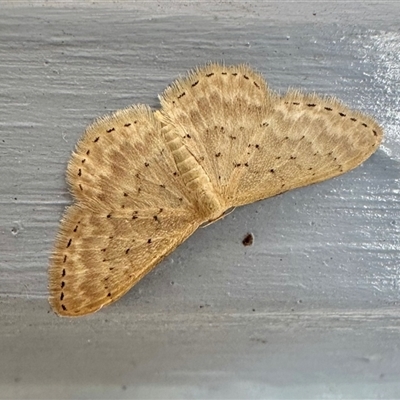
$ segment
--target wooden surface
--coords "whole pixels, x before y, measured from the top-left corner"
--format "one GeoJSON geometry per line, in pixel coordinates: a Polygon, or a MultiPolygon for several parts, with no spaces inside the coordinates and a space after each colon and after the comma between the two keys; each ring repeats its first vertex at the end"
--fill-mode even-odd
{"type": "Polygon", "coordinates": [[[235,398],[400,398],[400,118],[399,114],[400,64],[399,2],[214,2],[0,2],[0,20],[0,398],[235,398]],[[376,154],[355,171],[327,182],[301,189],[236,210],[223,220],[197,232],[121,300],[94,315],[79,319],[60,319],[51,312],[47,300],[47,273],[48,259],[63,211],[72,200],[63,177],[72,148],[88,123],[99,116],[137,102],[158,106],[157,95],[178,75],[209,60],[231,63],[246,62],[262,72],[273,89],[286,90],[289,85],[338,97],[351,106],[376,117],[385,129],[385,141],[376,154]],[[253,247],[245,247],[240,243],[248,231],[255,235],[253,247]]]}

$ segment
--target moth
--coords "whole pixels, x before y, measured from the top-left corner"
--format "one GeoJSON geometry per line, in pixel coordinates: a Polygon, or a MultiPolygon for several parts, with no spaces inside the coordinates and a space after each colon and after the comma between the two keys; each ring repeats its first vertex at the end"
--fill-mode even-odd
{"type": "Polygon", "coordinates": [[[78,316],[92,313],[117,300],[202,225],[216,221],[229,209],[271,197],[292,189],[316,183],[342,174],[358,166],[377,150],[384,132],[374,119],[357,111],[352,111],[336,99],[292,90],[281,96],[270,89],[261,75],[245,65],[229,66],[214,63],[198,68],[177,80],[160,96],[161,109],[154,111],[145,105],[135,105],[101,118],[87,128],[73,153],[67,169],[67,178],[75,203],[68,207],[62,220],[49,267],[50,304],[57,314],[65,316],[78,316]]]}

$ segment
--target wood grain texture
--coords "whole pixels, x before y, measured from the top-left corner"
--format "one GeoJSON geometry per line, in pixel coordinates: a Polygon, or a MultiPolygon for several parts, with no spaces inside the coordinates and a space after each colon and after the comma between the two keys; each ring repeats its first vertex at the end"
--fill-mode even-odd
{"type": "Polygon", "coordinates": [[[239,2],[208,4],[148,3],[75,3],[70,7],[63,2],[3,2],[1,6],[0,75],[1,106],[0,121],[0,307],[0,392],[3,397],[19,398],[82,397],[239,397],[398,397],[400,373],[398,339],[399,321],[399,157],[400,151],[398,106],[400,51],[397,3],[296,3],[239,2]],[[222,59],[229,64],[248,62],[264,75],[272,89],[283,90],[290,86],[338,97],[352,108],[374,116],[386,131],[384,146],[358,169],[342,177],[239,209],[218,223],[197,232],[118,303],[84,321],[64,321],[52,315],[47,302],[47,264],[63,209],[72,202],[63,175],[72,150],[85,127],[96,117],[138,102],[158,106],[157,95],[179,74],[198,64],[222,59]],[[248,231],[255,235],[254,245],[245,248],[240,241],[248,231]]]}

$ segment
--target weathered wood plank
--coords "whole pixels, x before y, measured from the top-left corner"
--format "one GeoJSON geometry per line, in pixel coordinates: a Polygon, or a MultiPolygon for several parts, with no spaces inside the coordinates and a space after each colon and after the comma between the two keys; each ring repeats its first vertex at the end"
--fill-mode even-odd
{"type": "Polygon", "coordinates": [[[400,391],[399,317],[400,255],[399,205],[400,147],[398,96],[400,89],[400,36],[398,30],[399,3],[281,3],[269,2],[183,3],[175,2],[84,3],[42,2],[3,2],[0,6],[0,103],[0,311],[0,396],[5,397],[257,397],[396,397],[400,391]],[[105,113],[139,102],[158,107],[157,95],[180,73],[210,60],[249,63],[263,73],[271,87],[284,91],[289,85],[336,96],[352,106],[375,116],[385,129],[385,145],[360,168],[342,177],[242,208],[221,221],[196,233],[118,303],[86,319],[67,320],[54,317],[47,303],[47,263],[63,208],[72,202],[63,176],[71,150],[87,124],[105,113]],[[244,248],[240,241],[247,232],[255,233],[255,245],[244,248]]]}

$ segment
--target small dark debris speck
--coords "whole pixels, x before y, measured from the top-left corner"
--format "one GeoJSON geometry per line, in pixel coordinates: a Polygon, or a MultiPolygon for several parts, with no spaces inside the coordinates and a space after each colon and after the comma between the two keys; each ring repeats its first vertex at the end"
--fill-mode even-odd
{"type": "Polygon", "coordinates": [[[254,241],[254,237],[252,233],[249,233],[243,238],[242,243],[244,246],[250,246],[252,245],[254,241]]]}

